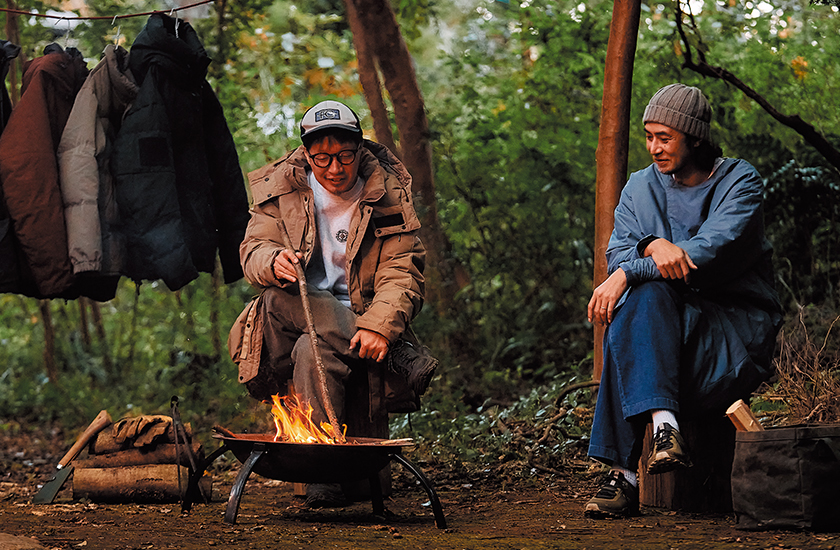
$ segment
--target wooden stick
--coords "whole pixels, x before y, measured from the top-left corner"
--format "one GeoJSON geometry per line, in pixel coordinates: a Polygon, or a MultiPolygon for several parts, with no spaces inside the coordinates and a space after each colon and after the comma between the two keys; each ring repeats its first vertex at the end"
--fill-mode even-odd
{"type": "MultiPolygon", "coordinates": [[[[326,376],[326,369],[323,362],[318,343],[318,338],[315,328],[314,321],[309,300],[306,279],[302,264],[298,261],[294,264],[299,285],[302,303],[310,336],[311,345],[316,362],[319,383],[318,387],[321,403],[326,412],[334,433],[339,443],[346,443],[344,435],[340,427],[330,399],[326,376]]],[[[291,240],[283,219],[280,220],[281,236],[285,247],[296,254],[296,250],[292,245],[291,240]]]]}
{"type": "Polygon", "coordinates": [[[738,431],[763,431],[764,429],[753,414],[750,409],[740,398],[727,409],[726,414],[735,426],[738,431]]]}

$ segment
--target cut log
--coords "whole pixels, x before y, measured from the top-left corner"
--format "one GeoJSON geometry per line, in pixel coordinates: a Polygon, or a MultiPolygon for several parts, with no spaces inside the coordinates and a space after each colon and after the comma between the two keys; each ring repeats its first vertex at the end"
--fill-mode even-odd
{"type": "MultiPolygon", "coordinates": [[[[147,465],[113,468],[75,468],[73,475],[73,499],[86,498],[94,502],[123,503],[149,503],[176,502],[185,496],[189,480],[189,469],[173,464],[169,465],[147,465]],[[180,474],[180,493],[178,478],[180,474]]],[[[212,492],[212,478],[204,475],[198,484],[202,493],[209,496],[212,492]]]]}
{"type": "MultiPolygon", "coordinates": [[[[90,444],[88,450],[90,455],[106,454],[135,448],[133,441],[127,440],[120,443],[116,439],[112,429],[104,429],[90,444]]],[[[175,435],[171,425],[168,431],[155,441],[155,444],[170,443],[175,444],[175,435]]],[[[188,440],[192,441],[191,423],[185,423],[184,426],[188,440]]]]}
{"type": "Polygon", "coordinates": [[[764,429],[757,419],[743,400],[740,399],[727,409],[726,414],[738,431],[763,431],[764,429]]]}
{"type": "MultiPolygon", "coordinates": [[[[118,467],[153,464],[174,464],[178,463],[183,466],[191,466],[185,445],[180,445],[180,462],[176,454],[176,444],[167,443],[137,448],[132,448],[107,454],[89,455],[85,460],[78,460],[74,462],[77,468],[97,468],[118,467]]],[[[201,443],[195,440],[191,445],[193,453],[199,461],[203,461],[204,457],[201,443]]]]}

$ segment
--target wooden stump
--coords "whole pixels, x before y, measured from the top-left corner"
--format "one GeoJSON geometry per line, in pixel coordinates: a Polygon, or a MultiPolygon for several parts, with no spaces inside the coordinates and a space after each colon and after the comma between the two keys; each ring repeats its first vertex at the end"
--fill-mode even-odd
{"type": "MultiPolygon", "coordinates": [[[[345,419],[348,437],[355,436],[388,439],[390,434],[388,416],[384,401],[385,391],[383,365],[376,364],[368,367],[354,369],[346,386],[345,409],[345,419]],[[370,377],[367,369],[375,369],[370,377]]],[[[352,500],[366,499],[370,497],[370,485],[368,480],[341,484],[346,496],[352,500]]],[[[391,495],[391,468],[389,463],[379,474],[383,496],[391,495]]]]}
{"type": "Polygon", "coordinates": [[[735,429],[727,417],[705,418],[680,423],[680,431],[684,438],[694,467],[656,475],[647,475],[646,463],[652,447],[652,425],[648,423],[639,469],[640,501],[642,505],[692,512],[732,512],[731,483],[731,471],[735,445],[735,429]]]}

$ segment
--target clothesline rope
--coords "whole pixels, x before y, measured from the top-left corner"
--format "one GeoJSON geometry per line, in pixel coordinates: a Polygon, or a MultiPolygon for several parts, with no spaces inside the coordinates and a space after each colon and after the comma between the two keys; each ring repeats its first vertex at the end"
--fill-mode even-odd
{"type": "Polygon", "coordinates": [[[114,22],[119,19],[146,16],[161,13],[169,13],[176,12],[215,2],[215,0],[202,0],[198,2],[184,6],[172,8],[168,10],[156,10],[147,12],[110,16],[68,16],[34,13],[29,11],[7,8],[0,8],[0,12],[4,12],[35,17],[49,18],[63,20],[106,20],[110,19],[114,22]]]}

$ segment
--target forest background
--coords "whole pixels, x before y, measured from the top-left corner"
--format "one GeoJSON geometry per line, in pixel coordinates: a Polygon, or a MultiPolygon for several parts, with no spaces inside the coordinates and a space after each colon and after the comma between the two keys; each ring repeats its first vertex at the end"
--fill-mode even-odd
{"type": "MultiPolygon", "coordinates": [[[[584,311],[592,290],[596,168],[595,159],[612,3],[604,0],[526,0],[521,3],[494,0],[395,0],[391,3],[411,55],[425,104],[432,155],[434,198],[417,204],[434,204],[445,246],[434,252],[455,267],[456,278],[429,280],[431,299],[414,323],[415,331],[442,363],[419,412],[392,418],[392,435],[417,439],[425,461],[478,470],[503,463],[512,475],[581,467],[592,412],[593,333],[584,311]]],[[[629,171],[649,165],[640,118],[647,100],[660,86],[677,81],[702,88],[714,108],[713,135],[728,156],[748,159],[764,177],[766,230],[774,246],[777,281],[788,321],[780,341],[779,361],[806,360],[812,372],[837,387],[837,348],[828,337],[836,317],[840,276],[840,171],[824,155],[731,84],[686,68],[684,61],[704,59],[736,75],[782,113],[800,115],[835,148],[840,147],[840,76],[835,55],[840,49],[840,14],[836,3],[809,4],[807,0],[692,0],[688,3],[644,2],[633,76],[629,171]]],[[[182,415],[207,439],[214,423],[236,430],[263,431],[270,425],[268,407],[252,400],[240,385],[226,349],[227,331],[256,290],[243,281],[225,287],[214,275],[204,274],[182,290],[170,293],[161,282],[122,280],[117,297],[109,302],[38,300],[10,294],[0,295],[0,431],[17,432],[50,425],[71,437],[103,408],[114,416],[167,413],[171,395],[180,396],[182,415]]],[[[362,93],[352,35],[341,0],[218,0],[213,4],[177,13],[197,29],[213,61],[207,74],[224,108],[245,174],[299,145],[296,122],[307,107],[332,97],[350,104],[371,129],[371,113],[362,93]]],[[[49,42],[79,47],[92,69],[105,45],[116,41],[128,48],[147,19],[110,17],[173,7],[159,2],[89,0],[83,12],[106,18],[83,22],[18,16],[19,42],[27,59],[38,57],[49,42]]],[[[754,403],[755,410],[782,421],[791,412],[778,376],[754,403]]],[[[33,1],[8,6],[44,13],[57,6],[33,1]]]]}

